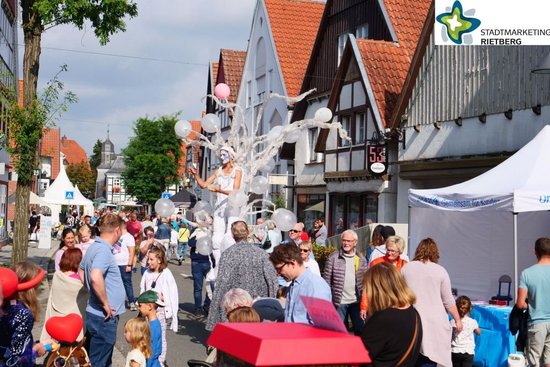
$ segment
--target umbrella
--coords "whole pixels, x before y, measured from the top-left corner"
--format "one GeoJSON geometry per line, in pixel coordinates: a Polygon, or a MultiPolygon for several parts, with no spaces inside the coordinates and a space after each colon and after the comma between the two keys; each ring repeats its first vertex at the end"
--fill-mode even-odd
{"type": "Polygon", "coordinates": [[[324,209],[325,207],[324,205],[325,203],[326,202],[322,201],[309,207],[303,210],[306,211],[316,211],[324,213],[324,209]]]}

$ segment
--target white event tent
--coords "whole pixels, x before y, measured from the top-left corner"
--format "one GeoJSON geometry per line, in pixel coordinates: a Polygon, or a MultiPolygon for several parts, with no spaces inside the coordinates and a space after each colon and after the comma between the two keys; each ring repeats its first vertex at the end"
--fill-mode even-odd
{"type": "Polygon", "coordinates": [[[59,173],[57,177],[51,185],[46,190],[44,194],[44,200],[48,203],[51,210],[53,223],[58,223],[60,210],[62,205],[71,205],[84,206],[84,213],[88,214],[93,212],[93,202],[90,200],[85,198],[78,189],[78,187],[73,186],[67,175],[63,165],[62,164],[59,173]]]}
{"type": "MultiPolygon", "coordinates": [[[[497,294],[499,276],[506,274],[513,278],[512,297],[516,298],[519,275],[522,270],[535,263],[534,243],[538,237],[550,237],[550,149],[550,126],[546,126],[528,144],[499,165],[479,176],[459,184],[437,189],[409,190],[410,219],[409,223],[411,256],[421,239],[431,237],[438,243],[440,258],[439,262],[449,273],[453,287],[457,288],[459,295],[467,295],[476,300],[486,300],[497,294]]],[[[507,292],[507,287],[503,286],[503,291],[507,292]]]]}

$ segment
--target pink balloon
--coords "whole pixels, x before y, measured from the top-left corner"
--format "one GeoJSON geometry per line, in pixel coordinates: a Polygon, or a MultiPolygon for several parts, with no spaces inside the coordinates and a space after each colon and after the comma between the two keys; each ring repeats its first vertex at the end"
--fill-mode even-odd
{"type": "Polygon", "coordinates": [[[220,83],[215,86],[214,93],[217,98],[222,99],[227,99],[228,96],[229,98],[230,93],[230,89],[228,85],[224,83],[220,83]]]}

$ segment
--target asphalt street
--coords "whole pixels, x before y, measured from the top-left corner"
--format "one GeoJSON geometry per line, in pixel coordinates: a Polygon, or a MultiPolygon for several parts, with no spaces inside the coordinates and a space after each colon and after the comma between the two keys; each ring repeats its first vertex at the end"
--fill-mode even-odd
{"type": "MultiPolygon", "coordinates": [[[[168,366],[187,366],[187,360],[192,359],[197,359],[204,360],[206,357],[205,346],[209,333],[205,330],[206,316],[195,316],[193,313],[194,309],[193,296],[193,281],[191,275],[191,264],[188,258],[180,267],[175,260],[169,261],[169,268],[173,274],[178,285],[179,299],[179,329],[177,333],[167,329],[167,356],[166,361],[168,366]]],[[[116,347],[124,357],[130,351],[130,347],[124,339],[124,324],[129,318],[137,316],[138,312],[127,311],[121,316],[117,336],[117,342],[116,347]]],[[[139,295],[139,284],[141,276],[138,268],[136,273],[133,274],[133,285],[136,297],[139,295]]]]}

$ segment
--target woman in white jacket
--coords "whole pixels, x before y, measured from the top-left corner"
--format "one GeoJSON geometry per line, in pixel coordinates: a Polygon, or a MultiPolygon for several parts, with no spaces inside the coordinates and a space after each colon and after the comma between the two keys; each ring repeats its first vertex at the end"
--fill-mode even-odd
{"type": "Polygon", "coordinates": [[[148,267],[142,277],[140,287],[140,294],[148,290],[153,290],[159,293],[161,299],[164,303],[166,307],[157,309],[157,316],[161,324],[162,332],[162,352],[159,358],[159,361],[163,366],[165,361],[167,348],[166,337],[167,320],[171,318],[171,331],[178,332],[178,317],[179,301],[177,285],[174,277],[172,273],[167,267],[166,256],[164,250],[158,247],[154,247],[149,251],[147,263],[148,267]]]}

